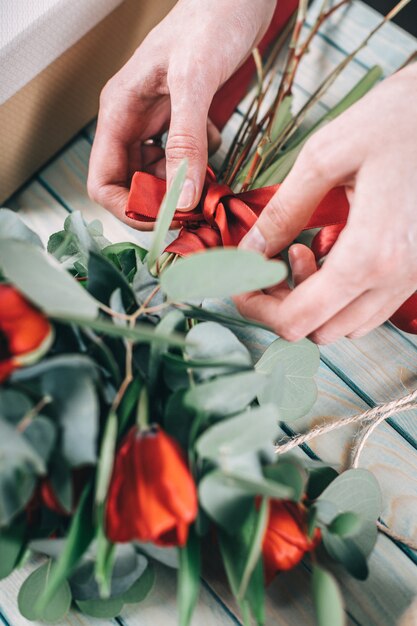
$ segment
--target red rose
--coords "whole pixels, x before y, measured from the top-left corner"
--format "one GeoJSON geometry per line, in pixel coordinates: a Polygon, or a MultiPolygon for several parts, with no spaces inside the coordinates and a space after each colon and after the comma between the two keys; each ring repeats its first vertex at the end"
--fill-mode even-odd
{"type": "Polygon", "coordinates": [[[0,382],[4,381],[13,370],[24,365],[31,363],[35,355],[42,353],[48,349],[52,338],[52,329],[47,319],[37,310],[12,286],[0,284],[0,382]]]}
{"type": "Polygon", "coordinates": [[[181,450],[177,443],[156,425],[142,432],[135,426],[128,432],[118,451],[109,490],[106,511],[106,527],[108,538],[114,542],[129,542],[135,540],[154,543],[163,546],[183,546],[187,542],[189,526],[196,518],[198,509],[196,487],[181,450]]]}
{"type": "Polygon", "coordinates": [[[271,582],[277,572],[289,570],[296,566],[302,559],[305,553],[316,547],[321,537],[319,529],[315,531],[313,538],[309,537],[307,533],[307,510],[303,505],[289,501],[271,500],[270,505],[269,519],[263,542],[263,555],[265,574],[267,583],[271,582]]]}

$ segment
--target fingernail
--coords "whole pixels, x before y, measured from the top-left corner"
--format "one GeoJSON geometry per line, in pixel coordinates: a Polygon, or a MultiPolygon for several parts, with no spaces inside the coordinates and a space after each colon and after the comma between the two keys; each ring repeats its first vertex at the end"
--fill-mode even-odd
{"type": "Polygon", "coordinates": [[[192,179],[186,179],[183,186],[179,199],[177,208],[180,210],[186,210],[194,207],[193,206],[195,201],[196,191],[196,187],[192,179]]]}
{"type": "Polygon", "coordinates": [[[256,251],[262,253],[264,253],[266,249],[266,241],[260,230],[257,226],[254,226],[246,235],[241,241],[238,248],[256,251]]]}

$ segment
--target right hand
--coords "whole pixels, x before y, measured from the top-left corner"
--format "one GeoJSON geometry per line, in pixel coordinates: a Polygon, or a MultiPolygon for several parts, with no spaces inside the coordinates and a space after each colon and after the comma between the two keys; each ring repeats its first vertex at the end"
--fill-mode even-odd
{"type": "Polygon", "coordinates": [[[187,157],[189,166],[178,209],[189,210],[194,209],[200,198],[204,181],[209,149],[216,149],[221,141],[218,131],[208,119],[208,111],[215,93],[245,59],[266,31],[275,9],[276,0],[179,0],[167,17],[153,29],[131,58],[105,86],[101,95],[97,129],[91,155],[88,180],[88,190],[91,198],[105,207],[123,221],[136,228],[148,231],[153,225],[126,218],[125,211],[131,178],[135,171],[144,170],[166,178],[169,186],[181,161],[187,157]],[[142,144],[146,141],[167,131],[168,137],[165,154],[161,148],[142,144]]]}

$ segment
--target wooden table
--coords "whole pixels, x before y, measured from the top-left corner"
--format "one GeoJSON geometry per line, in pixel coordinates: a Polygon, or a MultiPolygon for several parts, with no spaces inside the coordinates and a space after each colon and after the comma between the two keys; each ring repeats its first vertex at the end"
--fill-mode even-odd
{"type": "MultiPolygon", "coordinates": [[[[311,412],[294,427],[301,430],[319,421],[352,414],[379,403],[400,397],[417,386],[417,338],[404,334],[387,324],[363,339],[353,341],[343,340],[321,349],[321,366],[318,376],[319,398],[311,412]]],[[[86,180],[89,155],[95,127],[93,123],[84,130],[22,190],[7,203],[10,208],[18,210],[27,222],[46,241],[49,234],[60,229],[68,211],[81,210],[87,221],[98,218],[104,223],[105,235],[112,241],[134,240],[146,245],[149,236],[124,226],[86,197],[86,180]]],[[[389,420],[378,427],[362,456],[362,466],[372,471],[380,482],[384,493],[383,521],[397,532],[417,538],[417,413],[409,412],[389,420]]],[[[338,572],[346,602],[347,624],[366,626],[393,626],[417,593],[417,555],[380,534],[370,562],[370,576],[364,584],[338,572]]],[[[315,40],[310,53],[302,65],[295,88],[296,107],[302,103],[321,77],[355,47],[381,16],[355,0],[352,5],[337,14],[315,40]]],[[[385,26],[338,80],[310,117],[310,121],[328,109],[374,64],[380,64],[387,75],[398,68],[417,47],[417,41],[393,24],[385,26]]],[[[116,620],[93,620],[74,611],[65,619],[66,624],[109,626],[116,623],[122,626],[172,626],[176,624],[175,573],[162,567],[157,567],[157,583],[150,597],[141,605],[129,605],[116,620]]],[[[310,572],[306,566],[277,578],[268,592],[267,625],[309,626],[315,623],[310,591],[310,572]]],[[[210,571],[205,578],[193,624],[200,626],[241,625],[236,608],[221,573],[210,571]]],[[[346,462],[355,427],[348,427],[313,441],[310,448],[318,457],[342,469],[346,462]]],[[[29,623],[18,612],[16,602],[18,587],[28,573],[29,566],[0,583],[0,621],[11,626],[29,623]]],[[[224,140],[226,147],[240,119],[243,104],[224,130],[224,140]]],[[[258,335],[253,338],[254,349],[265,346],[266,338],[258,335]]]]}

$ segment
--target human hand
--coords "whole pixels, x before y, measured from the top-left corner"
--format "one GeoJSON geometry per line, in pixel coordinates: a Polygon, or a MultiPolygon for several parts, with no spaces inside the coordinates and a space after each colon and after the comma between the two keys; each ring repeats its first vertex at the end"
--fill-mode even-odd
{"type": "Polygon", "coordinates": [[[330,189],[343,184],[346,188],[350,204],[349,221],[319,271],[312,252],[303,245],[290,247],[289,254],[294,276],[295,290],[280,285],[268,291],[245,294],[234,298],[242,315],[266,323],[287,340],[295,341],[307,336],[321,344],[330,343],[345,335],[351,338],[361,337],[388,319],[417,288],[417,64],[406,68],[383,82],[342,115],[321,129],[306,143],[289,175],[261,215],[256,224],[241,242],[241,248],[258,250],[271,258],[291,243],[307,223],[317,205],[330,189]]]}
{"type": "Polygon", "coordinates": [[[105,86],[101,95],[97,129],[91,155],[88,180],[89,196],[136,229],[149,230],[152,225],[127,218],[125,212],[131,177],[135,171],[145,170],[162,177],[166,177],[169,185],[181,161],[187,157],[190,166],[179,203],[183,210],[194,208],[201,195],[207,163],[208,149],[218,147],[220,140],[219,132],[208,119],[208,111],[214,94],[248,55],[264,34],[272,17],[276,0],[210,0],[181,0],[161,23],[154,28],[127,63],[105,86]],[[166,150],[143,143],[169,129],[166,150]]]}

